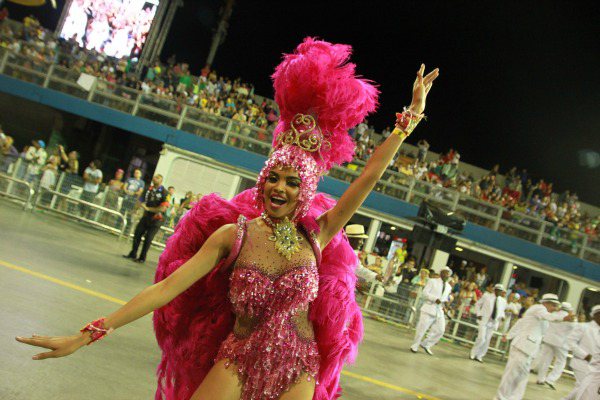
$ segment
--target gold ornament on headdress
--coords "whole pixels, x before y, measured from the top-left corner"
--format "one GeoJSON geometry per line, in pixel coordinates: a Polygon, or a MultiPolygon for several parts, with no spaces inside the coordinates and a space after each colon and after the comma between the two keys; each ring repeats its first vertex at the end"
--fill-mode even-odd
{"type": "Polygon", "coordinates": [[[279,254],[280,254],[288,260],[290,260],[293,255],[301,250],[300,243],[302,241],[302,237],[298,233],[295,225],[286,217],[280,222],[276,224],[270,219],[266,213],[262,213],[261,216],[267,225],[273,229],[273,235],[269,237],[269,240],[275,242],[275,247],[279,254]]]}
{"type": "Polygon", "coordinates": [[[277,139],[277,146],[288,145],[294,145],[308,152],[318,152],[322,149],[327,150],[331,148],[330,142],[326,140],[324,135],[314,119],[311,115],[300,114],[296,114],[290,124],[290,129],[280,134],[277,139]]]}

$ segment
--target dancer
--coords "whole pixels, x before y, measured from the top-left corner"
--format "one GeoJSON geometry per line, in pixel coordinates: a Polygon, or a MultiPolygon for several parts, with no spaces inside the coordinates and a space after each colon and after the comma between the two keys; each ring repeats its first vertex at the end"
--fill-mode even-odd
{"type": "Polygon", "coordinates": [[[423,291],[422,296],[424,303],[420,310],[420,314],[416,329],[415,338],[410,350],[416,354],[420,345],[428,355],[433,355],[431,348],[439,342],[445,330],[445,321],[444,308],[449,299],[451,292],[451,287],[447,282],[449,278],[452,274],[452,270],[448,267],[444,267],[440,272],[440,277],[429,279],[423,291]],[[427,337],[424,341],[423,338],[429,329],[427,337]]]}
{"type": "Polygon", "coordinates": [[[504,288],[502,284],[496,284],[493,289],[493,292],[486,292],[477,302],[475,306],[475,310],[478,322],[478,335],[470,354],[470,359],[481,363],[488,350],[493,333],[498,329],[500,321],[504,319],[506,306],[506,302],[502,296],[502,292],[504,292],[504,288]]]}
{"type": "Polygon", "coordinates": [[[596,381],[596,396],[600,388],[600,383],[599,379],[600,371],[600,356],[599,352],[600,340],[600,305],[595,305],[591,310],[590,314],[592,321],[586,323],[582,322],[576,325],[568,339],[573,355],[570,364],[576,379],[576,384],[574,389],[562,400],[577,400],[598,399],[598,396],[593,397],[594,393],[589,393],[590,397],[582,397],[586,392],[588,386],[592,386],[596,381]]]}
{"type": "Polygon", "coordinates": [[[356,256],[341,230],[374,187],[404,140],[422,119],[427,94],[439,73],[437,69],[424,76],[425,65],[418,70],[411,106],[398,115],[394,132],[374,153],[359,178],[352,183],[337,203],[316,191],[318,179],[335,164],[351,160],[355,146],[347,132],[376,107],[377,89],[366,81],[355,77],[355,65],[347,62],[352,48],[306,38],[294,54],[286,55],[274,74],[275,99],[281,109],[281,117],[274,134],[274,151],[259,174],[256,187],[227,201],[216,195],[205,196],[180,222],[160,259],[155,285],[148,287],[115,313],[86,325],[78,336],[51,338],[42,337],[18,338],[21,342],[52,349],[33,358],[42,359],[67,355],[153,310],[157,340],[163,352],[156,398],[229,400],[238,399],[334,399],[340,395],[339,379],[343,363],[353,361],[362,333],[362,318],[354,298],[356,256]]]}
{"type": "Polygon", "coordinates": [[[525,394],[530,367],[533,359],[539,350],[543,336],[549,321],[573,321],[573,315],[563,316],[556,313],[561,304],[556,294],[543,294],[539,304],[532,305],[523,316],[511,329],[507,335],[508,339],[512,339],[509,356],[495,399],[500,400],[521,400],[525,394]]]}
{"type": "MultiPolygon", "coordinates": [[[[555,384],[562,374],[566,365],[569,348],[568,338],[573,330],[578,324],[574,323],[569,324],[557,322],[551,322],[543,338],[540,352],[537,359],[537,385],[548,385],[551,389],[556,390],[555,384]],[[549,374],[550,365],[554,359],[554,366],[549,374]]],[[[569,302],[562,302],[561,310],[556,313],[564,317],[573,313],[573,308],[569,302]]]]}

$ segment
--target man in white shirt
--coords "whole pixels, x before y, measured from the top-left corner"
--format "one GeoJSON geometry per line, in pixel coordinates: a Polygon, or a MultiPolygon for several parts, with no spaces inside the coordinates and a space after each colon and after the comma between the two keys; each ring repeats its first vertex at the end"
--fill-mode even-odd
{"type": "Polygon", "coordinates": [[[481,363],[483,358],[488,350],[493,333],[498,329],[500,321],[504,319],[506,306],[506,301],[501,295],[504,290],[503,284],[496,284],[493,289],[493,292],[486,292],[477,302],[475,306],[475,312],[478,322],[478,335],[474,345],[471,350],[470,355],[470,360],[475,360],[481,363]]]}
{"type": "Polygon", "coordinates": [[[26,153],[25,158],[27,165],[27,173],[25,179],[27,182],[36,184],[39,180],[41,169],[45,164],[47,157],[47,153],[45,150],[45,142],[42,140],[33,140],[32,142],[33,146],[30,147],[26,153]]]}
{"type": "MultiPolygon", "coordinates": [[[[556,391],[555,384],[560,377],[566,365],[567,357],[569,349],[568,337],[577,324],[571,323],[551,322],[543,338],[540,352],[537,359],[537,369],[538,371],[537,384],[542,385],[546,384],[556,391]],[[548,374],[550,365],[553,359],[555,360],[553,370],[548,374]]],[[[556,313],[559,315],[566,316],[573,313],[573,308],[569,302],[563,302],[561,305],[561,310],[556,313]]]]}
{"type": "Polygon", "coordinates": [[[544,294],[539,303],[530,307],[523,316],[511,329],[507,335],[508,339],[512,339],[509,356],[500,384],[496,394],[495,400],[521,400],[525,394],[531,363],[538,351],[544,334],[547,328],[548,322],[561,320],[571,322],[574,316],[563,317],[555,312],[561,305],[556,294],[544,294]]]}
{"type": "Polygon", "coordinates": [[[570,364],[576,378],[576,385],[573,391],[562,400],[596,400],[600,398],[600,305],[597,305],[592,308],[591,313],[592,321],[587,323],[579,323],[568,338],[573,353],[573,357],[570,364]]]}
{"type": "Polygon", "coordinates": [[[508,296],[507,305],[505,311],[505,317],[503,325],[502,332],[505,333],[509,330],[512,320],[518,318],[518,316],[522,307],[520,303],[520,297],[519,293],[513,292],[508,296]]]}
{"type": "Polygon", "coordinates": [[[452,270],[448,267],[444,267],[440,272],[440,277],[429,279],[423,290],[422,295],[424,302],[420,310],[420,317],[416,329],[415,338],[410,350],[414,353],[418,352],[419,345],[423,348],[427,354],[432,355],[431,347],[438,343],[442,336],[445,330],[445,323],[444,306],[449,301],[449,297],[451,293],[451,287],[447,282],[449,278],[452,274],[452,270]],[[427,337],[423,340],[425,334],[429,330],[427,337]]]}
{"type": "Polygon", "coordinates": [[[369,237],[365,233],[364,226],[357,224],[346,225],[345,233],[349,240],[350,244],[358,258],[358,264],[355,272],[358,278],[370,283],[376,282],[378,275],[376,272],[370,270],[363,265],[360,260],[359,254],[364,244],[364,241],[369,237]]]}

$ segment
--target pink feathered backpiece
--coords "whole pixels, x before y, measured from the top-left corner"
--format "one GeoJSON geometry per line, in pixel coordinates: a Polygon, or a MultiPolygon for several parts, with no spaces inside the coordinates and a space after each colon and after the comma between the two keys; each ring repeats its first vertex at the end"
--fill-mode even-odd
{"type": "MultiPolygon", "coordinates": [[[[219,347],[233,328],[234,318],[228,298],[228,282],[230,269],[226,266],[230,260],[223,261],[207,275],[167,305],[154,312],[154,324],[157,340],[162,352],[162,358],[157,370],[158,380],[156,399],[179,400],[188,400],[211,368],[219,347]]],[[[319,292],[317,298],[311,305],[310,313],[321,358],[321,363],[314,400],[330,400],[341,396],[341,389],[339,383],[340,373],[344,363],[354,361],[363,330],[360,310],[355,301],[354,292],[356,281],[354,269],[357,264],[356,256],[341,230],[322,252],[322,260],[319,266],[319,292]]],[[[225,200],[215,194],[204,196],[181,220],[160,259],[155,278],[156,282],[163,280],[195,254],[213,232],[223,225],[235,222],[240,214],[252,219],[258,217],[258,211],[251,206],[255,188],[243,192],[230,201],[225,200]]],[[[318,230],[315,218],[333,206],[335,201],[322,194],[317,194],[308,213],[300,222],[308,232],[318,230]]]]}

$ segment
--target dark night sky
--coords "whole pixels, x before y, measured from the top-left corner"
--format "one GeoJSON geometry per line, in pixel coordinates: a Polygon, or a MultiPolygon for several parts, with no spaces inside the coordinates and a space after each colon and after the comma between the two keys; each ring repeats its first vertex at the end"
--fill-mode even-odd
{"type": "MultiPolygon", "coordinates": [[[[422,61],[430,68],[439,67],[441,73],[430,94],[426,111],[430,120],[419,127],[410,139],[411,144],[425,137],[435,152],[446,151],[452,147],[461,152],[461,160],[488,169],[498,162],[503,173],[512,166],[527,168],[534,177],[554,182],[556,190],[574,189],[585,202],[600,205],[600,168],[593,169],[580,164],[578,155],[581,150],[600,152],[600,80],[597,68],[600,64],[600,2],[528,0],[512,1],[357,1],[283,2],[238,0],[234,7],[227,38],[218,51],[214,65],[219,73],[233,78],[238,76],[256,85],[256,93],[273,97],[269,76],[280,60],[281,53],[290,51],[306,36],[317,36],[329,41],[351,44],[354,48],[354,60],[360,74],[377,82],[382,92],[380,109],[370,120],[379,130],[393,122],[394,112],[410,102],[410,91],[415,73],[422,61]]],[[[185,6],[178,11],[163,53],[163,59],[175,52],[179,61],[188,61],[196,74],[206,60],[214,26],[217,22],[220,0],[185,0],[185,6]]]]}

